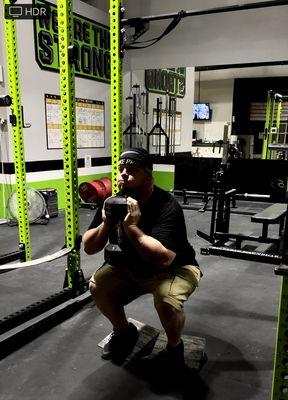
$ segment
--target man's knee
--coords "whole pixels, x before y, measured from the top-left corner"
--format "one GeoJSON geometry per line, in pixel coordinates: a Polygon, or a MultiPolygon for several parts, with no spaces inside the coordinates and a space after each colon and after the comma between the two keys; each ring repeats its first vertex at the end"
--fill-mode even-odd
{"type": "Polygon", "coordinates": [[[154,299],[154,305],[158,314],[161,314],[165,316],[171,316],[174,314],[179,314],[179,312],[183,312],[182,308],[179,307],[178,304],[171,304],[173,303],[169,301],[169,302],[164,298],[160,300],[158,299],[154,299]]]}
{"type": "Polygon", "coordinates": [[[184,298],[176,293],[169,293],[172,291],[167,290],[166,284],[166,286],[162,285],[162,287],[158,288],[158,290],[153,293],[154,297],[154,303],[156,310],[162,312],[172,313],[176,311],[178,311],[178,312],[183,310],[184,298]]]}
{"type": "Polygon", "coordinates": [[[91,281],[89,283],[89,289],[92,296],[97,305],[101,303],[101,304],[105,303],[106,304],[117,304],[119,303],[117,295],[113,289],[112,287],[112,290],[109,286],[103,285],[98,285],[97,282],[91,281]]]}
{"type": "Polygon", "coordinates": [[[106,291],[105,287],[101,286],[101,289],[99,286],[96,282],[92,281],[90,281],[89,284],[89,288],[90,292],[94,299],[101,298],[105,297],[106,293],[107,289],[106,291]]]}
{"type": "Polygon", "coordinates": [[[89,284],[89,288],[90,292],[93,297],[96,296],[98,289],[98,287],[95,282],[90,281],[89,284]]]}

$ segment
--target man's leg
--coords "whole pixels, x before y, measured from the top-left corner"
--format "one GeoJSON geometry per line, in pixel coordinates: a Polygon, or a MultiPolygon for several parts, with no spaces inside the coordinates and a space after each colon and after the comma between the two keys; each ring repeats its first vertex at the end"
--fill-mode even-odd
{"type": "Polygon", "coordinates": [[[135,289],[135,285],[131,280],[126,270],[122,268],[117,268],[105,263],[104,265],[95,272],[90,279],[89,286],[90,291],[95,302],[100,311],[109,319],[115,329],[123,329],[127,328],[128,324],[123,305],[128,303],[138,296],[135,289]]]}
{"type": "Polygon", "coordinates": [[[184,347],[181,335],[185,322],[185,315],[183,309],[183,305],[198,285],[200,278],[200,271],[195,266],[183,266],[183,267],[176,269],[174,274],[168,273],[159,274],[157,278],[153,283],[152,292],[154,296],[154,304],[163,327],[166,333],[168,341],[167,348],[169,359],[174,366],[180,370],[183,365],[184,368],[184,347]]]}
{"type": "Polygon", "coordinates": [[[139,334],[135,325],[127,321],[123,305],[130,302],[137,297],[136,286],[129,280],[129,276],[122,270],[115,268],[108,264],[106,264],[94,273],[90,280],[89,288],[97,306],[102,313],[109,319],[113,326],[113,333],[109,341],[104,346],[102,353],[102,358],[106,359],[110,359],[119,364],[123,363],[132,350],[137,341],[139,334]]]}
{"type": "Polygon", "coordinates": [[[161,322],[167,336],[167,346],[165,350],[158,355],[160,356],[159,360],[164,359],[162,362],[175,377],[182,373],[185,368],[184,351],[184,345],[181,339],[181,335],[185,322],[185,315],[183,310],[179,310],[174,307],[168,303],[163,301],[155,303],[155,307],[159,316],[161,322]]]}
{"type": "Polygon", "coordinates": [[[157,278],[153,283],[152,292],[154,296],[154,304],[164,329],[167,335],[169,346],[177,346],[181,340],[181,335],[185,322],[185,315],[183,309],[183,305],[184,303],[199,285],[201,271],[195,266],[186,265],[186,266],[176,268],[174,274],[168,273],[159,274],[157,278]]]}
{"type": "Polygon", "coordinates": [[[101,290],[101,288],[98,288],[96,283],[90,281],[89,286],[90,291],[93,298],[98,308],[102,313],[105,317],[109,319],[113,327],[118,330],[122,329],[126,329],[128,327],[128,323],[123,306],[113,299],[113,295],[109,294],[106,290],[101,290]]]}
{"type": "Polygon", "coordinates": [[[172,347],[177,346],[181,341],[181,335],[185,322],[185,315],[183,310],[178,310],[166,302],[160,302],[155,304],[155,307],[163,327],[166,333],[168,341],[168,345],[172,347]]]}

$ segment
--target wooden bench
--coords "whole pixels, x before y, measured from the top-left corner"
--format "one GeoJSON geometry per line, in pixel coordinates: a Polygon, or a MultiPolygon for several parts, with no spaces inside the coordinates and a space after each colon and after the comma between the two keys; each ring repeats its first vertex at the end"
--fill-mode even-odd
{"type": "Polygon", "coordinates": [[[252,216],[251,217],[251,222],[259,223],[263,223],[262,230],[262,238],[267,238],[268,234],[268,228],[270,224],[279,224],[279,237],[281,234],[282,230],[284,226],[285,217],[287,213],[287,204],[279,203],[275,203],[264,210],[252,216]]]}

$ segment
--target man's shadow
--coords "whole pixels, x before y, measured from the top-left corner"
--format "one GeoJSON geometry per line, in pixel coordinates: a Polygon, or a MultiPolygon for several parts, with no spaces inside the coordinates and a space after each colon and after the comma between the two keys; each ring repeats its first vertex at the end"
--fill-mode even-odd
{"type": "Polygon", "coordinates": [[[171,369],[163,357],[157,357],[150,359],[145,357],[143,358],[135,358],[124,367],[130,372],[130,373],[147,382],[150,387],[151,391],[158,394],[173,395],[173,398],[177,398],[186,400],[204,400],[206,397],[209,389],[200,376],[199,371],[185,367],[185,369],[180,371],[171,370],[171,369]]]}
{"type": "Polygon", "coordinates": [[[206,350],[208,354],[208,361],[200,372],[188,368],[178,374],[168,368],[168,364],[159,359],[149,359],[147,355],[133,359],[127,364],[118,366],[109,361],[101,362],[100,366],[92,373],[85,377],[79,386],[69,396],[69,400],[77,400],[81,398],[87,400],[98,400],[144,398],[148,396],[152,399],[160,397],[184,400],[202,400],[216,398],[228,398],[236,400],[250,399],[258,392],[261,385],[257,365],[260,370],[267,367],[260,364],[259,366],[244,357],[240,350],[232,344],[209,335],[206,339],[206,350]],[[247,385],[246,371],[253,373],[253,385],[247,385]]]}

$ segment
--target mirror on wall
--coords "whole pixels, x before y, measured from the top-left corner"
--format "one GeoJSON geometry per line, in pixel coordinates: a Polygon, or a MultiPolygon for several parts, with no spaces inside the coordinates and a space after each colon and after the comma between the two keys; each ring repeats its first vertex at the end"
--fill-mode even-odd
{"type": "Polygon", "coordinates": [[[147,148],[151,154],[166,155],[175,155],[175,153],[183,152],[191,149],[191,135],[193,124],[194,68],[189,68],[180,67],[176,68],[171,68],[148,70],[142,70],[130,72],[125,75],[124,84],[125,95],[124,108],[124,135],[123,137],[125,145],[141,146],[147,148]],[[189,138],[184,132],[190,132],[189,138]]]}
{"type": "MultiPolygon", "coordinates": [[[[261,158],[266,117],[267,94],[269,90],[285,94],[288,82],[288,65],[275,65],[240,68],[230,68],[209,70],[209,67],[186,67],[146,70],[140,70],[126,73],[124,81],[124,140],[126,145],[149,146],[149,152],[164,155],[190,153],[194,156],[202,157],[221,157],[221,150],[220,145],[226,131],[231,143],[238,143],[242,158],[261,158]]],[[[278,139],[281,143],[286,144],[288,103],[283,99],[278,139]]]]}

